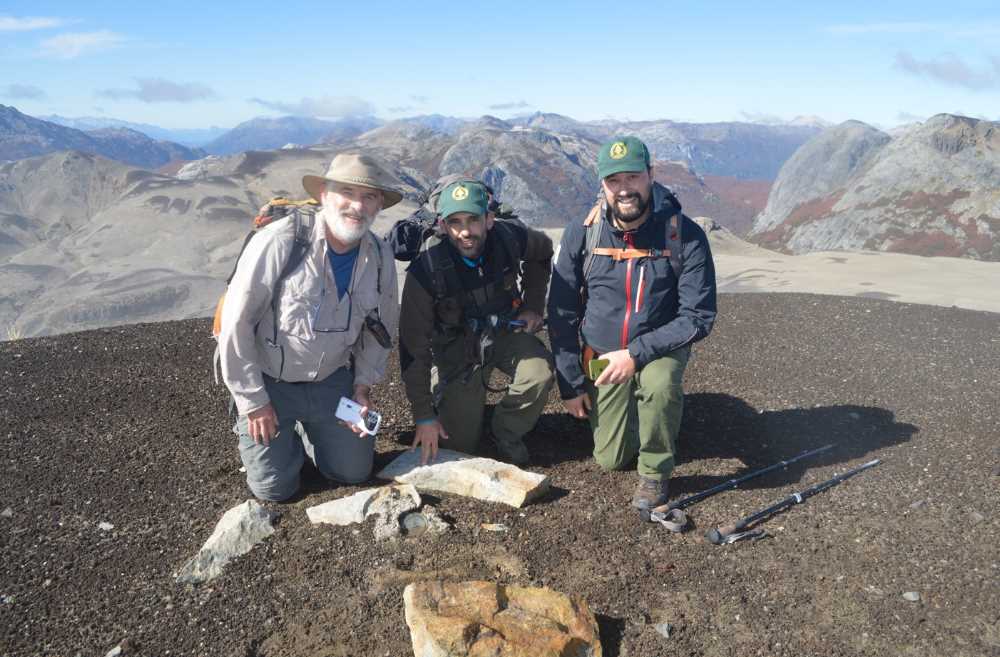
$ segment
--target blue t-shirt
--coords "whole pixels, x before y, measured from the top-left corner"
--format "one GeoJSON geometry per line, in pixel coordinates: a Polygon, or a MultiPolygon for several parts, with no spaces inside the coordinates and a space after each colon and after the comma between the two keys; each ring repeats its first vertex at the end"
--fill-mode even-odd
{"type": "Polygon", "coordinates": [[[349,288],[355,263],[360,249],[356,248],[344,254],[338,254],[328,247],[327,254],[337,287],[338,295],[338,299],[342,298],[344,294],[349,288]]]}

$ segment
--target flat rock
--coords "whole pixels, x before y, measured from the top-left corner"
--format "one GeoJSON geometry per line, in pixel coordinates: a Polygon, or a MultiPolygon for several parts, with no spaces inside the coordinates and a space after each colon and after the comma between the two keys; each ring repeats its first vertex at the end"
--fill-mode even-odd
{"type": "Polygon", "coordinates": [[[906,600],[912,602],[916,602],[920,601],[921,597],[918,592],[909,591],[911,592],[906,592],[901,596],[906,600]]]}
{"type": "Polygon", "coordinates": [[[190,560],[175,576],[179,583],[202,583],[210,580],[219,575],[226,564],[232,559],[248,552],[255,545],[274,533],[273,522],[275,515],[265,509],[254,500],[248,500],[225,512],[208,539],[195,557],[190,560]]]}
{"type": "Polygon", "coordinates": [[[410,631],[414,654],[423,657],[456,657],[486,655],[501,657],[601,657],[602,651],[596,619],[585,602],[546,588],[528,588],[500,585],[493,582],[479,581],[457,582],[425,581],[408,584],[404,591],[405,618],[410,631]]]}
{"type": "Polygon", "coordinates": [[[364,522],[368,517],[377,516],[374,534],[377,539],[386,539],[401,535],[400,516],[420,506],[421,499],[415,487],[409,484],[387,486],[363,490],[350,496],[307,508],[306,513],[313,524],[325,523],[343,526],[364,522]]]}
{"type": "Polygon", "coordinates": [[[515,507],[520,507],[546,493],[549,488],[549,480],[547,476],[526,471],[512,465],[487,458],[470,456],[456,451],[441,449],[434,463],[421,466],[419,451],[406,451],[378,473],[378,477],[412,485],[420,490],[455,494],[493,502],[500,502],[515,507]]]}

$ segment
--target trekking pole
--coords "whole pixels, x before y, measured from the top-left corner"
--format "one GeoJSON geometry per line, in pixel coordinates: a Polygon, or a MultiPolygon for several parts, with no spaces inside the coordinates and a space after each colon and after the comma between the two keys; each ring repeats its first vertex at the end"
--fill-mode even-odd
{"type": "Polygon", "coordinates": [[[745,531],[752,524],[777,513],[784,509],[803,502],[810,497],[832,487],[853,476],[880,463],[880,459],[875,459],[835,477],[794,494],[763,510],[749,516],[731,525],[709,530],[705,535],[706,540],[714,544],[728,544],[744,538],[762,538],[766,535],[763,530],[745,531]]]}
{"type": "Polygon", "coordinates": [[[682,532],[688,522],[687,516],[681,509],[723,491],[736,488],[742,483],[780,468],[784,468],[798,461],[826,451],[834,447],[832,443],[822,447],[804,452],[794,457],[746,474],[705,490],[668,504],[653,508],[648,511],[642,511],[643,520],[660,523],[673,532],[682,532]]]}

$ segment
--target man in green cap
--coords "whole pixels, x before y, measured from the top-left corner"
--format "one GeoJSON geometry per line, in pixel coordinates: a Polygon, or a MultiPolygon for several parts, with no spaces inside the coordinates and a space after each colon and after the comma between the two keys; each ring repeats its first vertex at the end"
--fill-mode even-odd
{"type": "Polygon", "coordinates": [[[595,460],[605,469],[624,469],[637,461],[639,482],[631,502],[638,509],[648,509],[668,502],[668,481],[674,465],[674,445],[679,431],[683,406],[682,377],[693,343],[709,335],[716,316],[716,288],[714,267],[707,237],[700,227],[681,213],[680,204],[671,192],[655,181],[648,148],[636,137],[619,137],[603,145],[597,158],[603,196],[584,221],[570,224],[564,232],[548,298],[549,334],[554,353],[561,397],[571,416],[589,419],[593,431],[595,460]]]}
{"type": "Polygon", "coordinates": [[[435,205],[438,217],[436,233],[425,241],[407,271],[401,305],[400,340],[400,368],[416,426],[413,448],[421,447],[423,464],[435,458],[440,440],[446,448],[475,454],[482,434],[482,420],[491,373],[496,367],[513,379],[493,412],[491,430],[501,458],[522,466],[530,459],[522,437],[533,428],[541,412],[553,382],[551,355],[534,334],[541,326],[552,255],[552,242],[545,234],[514,220],[496,220],[489,208],[492,191],[478,180],[462,179],[443,187],[435,205]]]}

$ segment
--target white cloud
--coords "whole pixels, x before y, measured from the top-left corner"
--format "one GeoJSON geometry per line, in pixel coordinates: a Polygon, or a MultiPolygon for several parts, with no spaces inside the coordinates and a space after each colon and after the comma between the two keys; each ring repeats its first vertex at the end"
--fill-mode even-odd
{"type": "Polygon", "coordinates": [[[147,103],[168,102],[190,102],[214,98],[215,92],[210,88],[200,83],[177,83],[160,78],[140,78],[136,80],[137,89],[107,89],[96,92],[100,96],[117,100],[126,99],[136,99],[147,103]]]}
{"type": "Polygon", "coordinates": [[[979,90],[1000,86],[1000,58],[992,57],[990,68],[979,70],[972,67],[955,54],[947,53],[934,59],[920,60],[908,52],[901,51],[896,54],[895,67],[913,75],[972,90],[979,90]]]}
{"type": "Polygon", "coordinates": [[[42,99],[46,97],[45,91],[35,85],[15,84],[10,84],[0,89],[0,96],[15,99],[42,99]]]}
{"type": "Polygon", "coordinates": [[[0,16],[0,32],[7,31],[28,31],[58,27],[66,23],[63,19],[47,17],[20,17],[0,16]]]}
{"type": "Polygon", "coordinates": [[[531,105],[523,100],[518,101],[511,101],[494,104],[488,106],[488,109],[493,110],[506,110],[521,109],[531,107],[531,105]]]}
{"type": "Polygon", "coordinates": [[[126,40],[124,36],[107,30],[94,32],[76,33],[65,33],[42,41],[40,45],[43,56],[61,59],[73,59],[87,53],[105,50],[118,46],[126,40]]]}
{"type": "Polygon", "coordinates": [[[318,98],[306,98],[293,102],[284,102],[251,97],[249,101],[274,111],[297,116],[305,116],[325,118],[340,118],[358,116],[365,116],[374,114],[374,106],[369,102],[359,98],[350,96],[338,97],[327,96],[318,98]]]}

